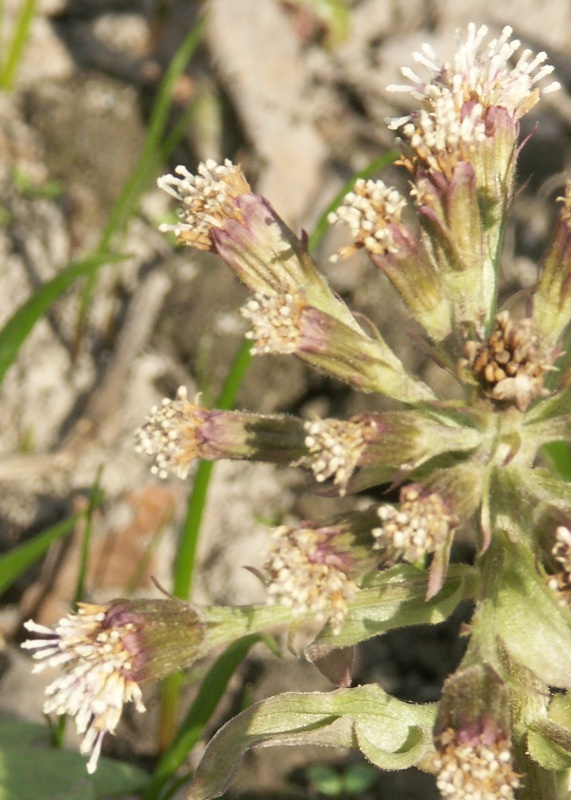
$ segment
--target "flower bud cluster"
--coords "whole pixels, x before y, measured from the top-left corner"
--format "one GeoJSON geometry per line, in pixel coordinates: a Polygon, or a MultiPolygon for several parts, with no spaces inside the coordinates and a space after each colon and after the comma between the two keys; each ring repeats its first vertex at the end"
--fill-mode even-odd
{"type": "MultiPolygon", "coordinates": [[[[404,405],[397,410],[375,410],[344,420],[209,409],[189,400],[184,389],[154,408],[137,433],[137,449],[153,458],[153,473],[185,479],[195,458],[259,460],[305,468],[317,483],[338,495],[400,488],[400,503],[369,504],[328,523],[310,521],[277,527],[261,577],[280,623],[297,616],[330,623],[314,646],[328,649],[332,640],[348,646],[389,628],[443,620],[462,598],[475,601],[468,648],[461,666],[445,683],[434,729],[427,722],[429,744],[418,748],[418,763],[436,772],[442,798],[513,798],[526,784],[513,765],[534,761],[547,771],[571,758],[569,709],[556,707],[558,719],[547,719],[551,687],[571,690],[569,605],[571,566],[571,532],[560,524],[553,549],[546,548],[546,521],[571,519],[571,491],[545,458],[544,445],[571,441],[571,379],[564,335],[571,315],[571,190],[569,186],[531,300],[521,317],[498,307],[498,275],[506,212],[513,197],[520,120],[555,83],[539,87],[551,70],[542,52],[534,58],[506,28],[489,41],[487,28],[470,25],[451,62],[441,63],[428,45],[414,55],[420,71],[402,70],[410,85],[390,87],[417,104],[410,114],[390,123],[400,136],[401,162],[411,181],[411,205],[419,224],[408,224],[403,196],[380,181],[359,179],[329,221],[347,224],[352,238],[337,257],[365,250],[376,267],[388,278],[427,337],[422,349],[461,389],[442,397],[408,371],[373,326],[362,323],[328,285],[308,250],[307,235],[296,236],[231,161],[200,163],[195,176],[182,166],[158,183],[180,203],[178,224],[162,226],[183,244],[218,254],[253,294],[243,308],[254,355],[290,354],[361,391],[376,393],[404,405]],[[474,564],[449,567],[454,537],[461,528],[475,546],[474,564]]],[[[24,646],[34,650],[38,667],[59,666],[65,673],[50,686],[45,710],[74,714],[93,770],[106,732],[115,730],[124,702],[143,710],[140,683],[186,665],[204,651],[208,628],[200,614],[170,600],[152,607],[118,600],[105,607],[84,606],[52,630],[30,623],[28,628],[43,637],[24,646]]],[[[369,740],[358,713],[350,720],[351,739],[368,757],[392,765],[420,740],[417,728],[394,740],[390,755],[369,740]]]]}

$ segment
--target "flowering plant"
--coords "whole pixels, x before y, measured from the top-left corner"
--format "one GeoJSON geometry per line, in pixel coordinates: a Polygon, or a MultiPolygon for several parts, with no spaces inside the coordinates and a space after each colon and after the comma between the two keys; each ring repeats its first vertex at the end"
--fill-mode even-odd
{"type": "Polygon", "coordinates": [[[403,219],[406,198],[380,181],[359,180],[329,221],[347,224],[353,241],[336,256],[340,259],[362,248],[396,288],[414,321],[425,331],[427,352],[461,389],[461,400],[442,398],[404,366],[373,325],[357,318],[330,288],[308,252],[307,240],[288,229],[267,201],[253,192],[238,165],[203,162],[194,176],[182,167],[158,181],[181,205],[179,223],[165,226],[184,245],[217,253],[254,294],[243,309],[254,354],[289,353],[361,391],[385,395],[400,403],[402,409],[361,414],[346,421],[207,409],[188,399],[185,388],[153,410],[137,434],[139,450],[154,457],[153,472],[185,478],[193,459],[247,459],[299,466],[341,495],[389,483],[401,490],[399,503],[370,504],[340,518],[277,527],[261,578],[268,589],[269,607],[195,609],[177,601],[116,601],[105,607],[84,606],[51,631],[29,623],[44,638],[26,643],[43,665],[63,666],[64,674],[51,684],[45,710],[74,714],[94,770],[104,732],[114,730],[124,701],[142,708],[139,683],[179,669],[219,643],[278,624],[314,620],[321,626],[305,654],[342,687],[329,693],[289,693],[255,704],[228,723],[212,740],[195,775],[189,798],[215,797],[222,792],[240,755],[251,746],[309,743],[358,749],[379,769],[400,769],[413,765],[433,773],[444,798],[567,798],[565,771],[571,762],[571,489],[542,457],[542,445],[571,439],[571,386],[566,334],[571,313],[571,185],[565,192],[553,235],[532,294],[519,308],[515,301],[498,310],[498,278],[506,214],[513,198],[521,119],[555,83],[539,88],[550,71],[544,56],[522,51],[508,28],[491,41],[485,27],[470,26],[451,63],[441,64],[428,45],[414,55],[422,74],[403,69],[409,85],[389,88],[409,94],[417,109],[389,124],[400,135],[401,165],[408,173],[418,230],[403,219]],[[466,652],[458,670],[445,681],[440,703],[419,705],[400,702],[375,685],[351,687],[349,647],[391,629],[446,619],[463,599],[474,603],[466,652]],[[474,564],[449,564],[454,535],[462,528],[473,533],[478,551],[474,564]]]}

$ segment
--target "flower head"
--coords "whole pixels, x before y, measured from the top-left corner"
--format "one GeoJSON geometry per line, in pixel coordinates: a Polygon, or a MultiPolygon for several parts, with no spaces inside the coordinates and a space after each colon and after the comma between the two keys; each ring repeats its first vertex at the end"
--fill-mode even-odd
{"type": "MultiPolygon", "coordinates": [[[[459,111],[467,103],[480,105],[482,114],[493,106],[506,108],[512,116],[519,118],[529,111],[539,100],[540,95],[559,89],[559,83],[553,82],[541,90],[538,85],[545,77],[553,72],[553,67],[545,64],[547,56],[543,51],[532,58],[531,50],[524,50],[515,64],[511,63],[513,55],[520,49],[521,44],[519,40],[511,38],[513,31],[509,26],[504,27],[499,37],[483,45],[489,31],[484,24],[478,28],[470,22],[465,40],[458,46],[452,63],[441,64],[429,44],[424,44],[420,51],[413,54],[414,60],[427,71],[427,78],[422,78],[409,68],[403,68],[402,73],[411,83],[407,85],[391,85],[389,91],[408,93],[428,108],[433,108],[443,96],[451,95],[459,111]]],[[[403,121],[399,120],[392,127],[396,127],[403,121]]]]}
{"type": "Polygon", "coordinates": [[[344,258],[364,247],[373,263],[386,274],[415,318],[435,341],[442,340],[450,331],[451,320],[448,299],[443,291],[438,270],[423,244],[408,226],[400,220],[406,201],[396,189],[388,187],[381,181],[358,179],[352,192],[347,194],[339,208],[328,216],[329,223],[343,222],[348,225],[352,238],[351,244],[342,248],[332,259],[344,258]]]}
{"type": "Polygon", "coordinates": [[[164,398],[160,405],[153,407],[147,420],[136,432],[136,450],[156,458],[150,471],[164,479],[171,473],[184,480],[194,460],[244,459],[289,464],[295,462],[305,450],[303,422],[289,415],[263,415],[246,412],[207,409],[188,400],[186,388],[180,386],[175,399],[164,398]]]}
{"type": "Polygon", "coordinates": [[[81,754],[89,754],[88,772],[95,772],[105,734],[116,730],[125,703],[133,702],[138,712],[145,711],[140,685],[144,681],[162,677],[172,670],[173,659],[181,668],[197,658],[201,650],[202,637],[201,626],[196,614],[190,607],[177,601],[129,601],[117,600],[105,605],[80,604],[77,613],[72,613],[60,620],[54,629],[29,621],[24,624],[27,630],[43,637],[23,642],[22,647],[33,651],[33,657],[37,662],[33,671],[40,672],[47,668],[56,668],[61,673],[47,686],[44,713],[66,714],[74,717],[78,732],[84,737],[80,747],[81,754]]]}
{"type": "Polygon", "coordinates": [[[327,221],[331,224],[341,221],[349,226],[353,241],[351,245],[343,248],[332,260],[348,256],[363,247],[372,253],[384,254],[397,251],[397,246],[394,240],[394,226],[400,225],[402,212],[406,205],[406,199],[394,188],[388,187],[381,181],[358,179],[355,184],[353,190],[346,195],[342,203],[335,212],[330,212],[327,221]]]}
{"type": "Polygon", "coordinates": [[[372,549],[371,526],[374,518],[371,513],[364,513],[324,526],[318,526],[308,522],[298,528],[279,526],[273,533],[274,544],[263,570],[267,577],[267,589],[269,601],[291,607],[296,615],[313,615],[320,622],[328,618],[335,634],[342,626],[348,611],[348,603],[357,591],[356,579],[372,569],[378,561],[372,549]]]}
{"type": "Polygon", "coordinates": [[[394,560],[402,559],[411,563],[421,560],[447,544],[453,531],[460,523],[459,518],[452,512],[439,494],[425,492],[420,485],[410,484],[401,490],[400,501],[398,509],[388,504],[378,507],[378,515],[381,521],[381,527],[373,529],[373,535],[376,540],[375,548],[385,551],[389,559],[394,560]]]}
{"type": "Polygon", "coordinates": [[[433,766],[437,774],[437,784],[443,799],[468,800],[475,798],[481,800],[513,800],[521,781],[514,769],[511,743],[509,734],[510,724],[510,713],[507,687],[494,670],[487,665],[476,664],[470,667],[462,668],[445,682],[435,730],[436,753],[433,760],[433,766]]]}
{"type": "Polygon", "coordinates": [[[175,171],[179,177],[167,175],[158,178],[158,185],[172,196],[181,202],[181,221],[174,225],[163,224],[161,230],[174,232],[180,242],[202,250],[215,250],[212,235],[213,230],[222,227],[225,219],[229,218],[243,221],[243,215],[236,201],[241,195],[252,192],[240,168],[227,159],[223,165],[218,165],[212,159],[198,165],[198,175],[193,175],[183,166],[178,166],[175,171]]]}
{"type": "Polygon", "coordinates": [[[335,485],[339,486],[343,493],[368,443],[376,438],[379,426],[372,417],[360,417],[346,422],[334,419],[316,420],[304,423],[307,434],[305,442],[310,454],[302,462],[311,469],[316,481],[320,483],[332,478],[335,485]]]}
{"type": "Polygon", "coordinates": [[[272,294],[258,294],[242,308],[242,315],[252,323],[252,330],[247,333],[246,337],[254,342],[252,349],[253,354],[294,354],[304,347],[302,324],[302,313],[309,308],[303,302],[302,298],[291,293],[281,294],[276,293],[272,294]]]}
{"type": "Polygon", "coordinates": [[[437,773],[437,786],[443,799],[450,798],[454,800],[471,800],[476,797],[480,800],[513,800],[515,792],[520,785],[520,777],[513,769],[511,742],[509,738],[499,732],[491,718],[479,728],[467,729],[456,731],[450,727],[440,734],[437,740],[438,754],[433,763],[437,773]]]}
{"type": "Polygon", "coordinates": [[[407,116],[393,121],[390,126],[399,130],[402,141],[401,162],[410,173],[414,184],[412,191],[430,247],[440,268],[444,296],[449,300],[452,318],[479,330],[487,327],[495,306],[491,301],[496,290],[498,251],[506,208],[513,197],[520,119],[537,103],[540,94],[560,88],[555,82],[541,90],[539,84],[553,69],[545,64],[545,52],[531,58],[530,50],[524,50],[515,64],[510,63],[521,45],[517,39],[511,40],[512,28],[505,27],[500,36],[486,43],[488,28],[471,25],[452,62],[441,62],[427,44],[414,56],[426,78],[405,67],[403,73],[411,85],[390,86],[389,90],[408,93],[420,105],[407,116]]]}
{"type": "Polygon", "coordinates": [[[187,400],[187,392],[185,387],[179,387],[175,401],[165,397],[159,406],[153,406],[146,422],[136,431],[137,451],[156,457],[150,471],[164,479],[171,472],[183,480],[187,477],[190,466],[194,459],[200,457],[205,458],[208,451],[208,441],[203,431],[209,419],[209,411],[187,400]]]}

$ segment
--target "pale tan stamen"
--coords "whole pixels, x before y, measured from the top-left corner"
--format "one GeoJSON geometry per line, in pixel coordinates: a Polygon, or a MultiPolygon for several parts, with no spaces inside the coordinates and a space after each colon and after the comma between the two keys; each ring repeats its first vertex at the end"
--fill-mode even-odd
{"type": "Polygon", "coordinates": [[[373,420],[354,420],[344,421],[332,419],[308,421],[305,425],[307,433],[305,443],[311,457],[303,462],[312,470],[316,481],[320,483],[332,478],[335,485],[339,486],[343,494],[351,476],[357,467],[360,458],[367,444],[377,434],[377,427],[373,420]]]}
{"type": "Polygon", "coordinates": [[[346,195],[342,204],[336,211],[329,214],[328,219],[330,224],[342,222],[348,225],[353,240],[352,244],[343,248],[330,259],[334,261],[349,256],[361,248],[366,248],[368,252],[379,254],[389,253],[397,251],[390,225],[400,224],[402,211],[406,204],[405,200],[396,189],[387,186],[381,181],[358,179],[352,191],[346,195]]]}
{"type": "Polygon", "coordinates": [[[306,306],[299,297],[289,293],[279,294],[258,294],[241,309],[242,315],[251,322],[252,328],[245,336],[255,343],[251,350],[254,355],[269,354],[293,354],[298,352],[302,338],[301,316],[306,306]]]}
{"type": "Polygon", "coordinates": [[[251,189],[240,168],[227,159],[222,166],[211,160],[199,164],[197,174],[193,175],[183,166],[178,166],[175,171],[179,177],[172,175],[166,175],[159,178],[157,182],[159,186],[182,204],[179,223],[173,225],[164,224],[159,227],[163,231],[172,231],[182,243],[204,250],[213,250],[211,230],[222,226],[225,218],[230,218],[242,221],[242,214],[234,202],[239,196],[250,193],[251,189]]]}

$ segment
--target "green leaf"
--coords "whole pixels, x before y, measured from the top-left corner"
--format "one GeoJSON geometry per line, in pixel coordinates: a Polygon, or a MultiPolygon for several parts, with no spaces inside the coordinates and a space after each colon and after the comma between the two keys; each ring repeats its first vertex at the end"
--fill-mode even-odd
{"type": "Polygon", "coordinates": [[[155,769],[152,781],[143,796],[143,800],[151,800],[157,796],[160,790],[181,766],[191,749],[201,737],[208,722],[226,689],[228,682],[253,645],[264,640],[263,635],[251,634],[232,643],[217,659],[210,669],[202,682],[198,693],[184,720],[180,726],[173,741],[164,753],[155,769]]]}
{"type": "Polygon", "coordinates": [[[222,793],[244,754],[252,747],[284,745],[316,745],[360,749],[375,765],[385,769],[403,769],[418,762],[432,745],[432,730],[436,707],[432,703],[422,706],[405,703],[389,696],[377,685],[367,685],[349,689],[342,689],[327,693],[286,693],[257,703],[228,722],[211,741],[196,771],[188,800],[207,800],[218,796],[222,793]]]}
{"type": "MultiPolygon", "coordinates": [[[[340,632],[336,635],[328,624],[317,638],[316,644],[326,643],[340,648],[355,644],[395,628],[421,624],[437,624],[448,618],[462,600],[473,596],[476,578],[474,569],[465,565],[452,565],[440,592],[430,600],[426,600],[428,577],[426,572],[407,564],[400,564],[388,570],[372,573],[364,581],[359,591],[349,604],[349,612],[340,632]]],[[[311,658],[311,646],[307,649],[311,658]]]]}
{"type": "Polygon", "coordinates": [[[0,800],[96,800],[140,791],[149,780],[149,776],[135,767],[101,757],[96,773],[90,776],[86,771],[86,759],[77,753],[65,750],[55,750],[48,745],[49,735],[46,727],[0,718],[0,800]]]}
{"type": "Polygon", "coordinates": [[[40,287],[11,317],[0,332],[0,383],[2,382],[8,369],[14,361],[22,345],[35,324],[49,309],[54,302],[79,278],[94,272],[104,264],[113,263],[123,260],[128,256],[106,253],[99,253],[83,261],[72,264],[40,287]]]}
{"type": "Polygon", "coordinates": [[[0,557],[0,594],[7,589],[21,574],[41,557],[53,543],[71,531],[83,514],[76,514],[68,519],[54,525],[23,544],[14,548],[0,557]]]}
{"type": "Polygon", "coordinates": [[[534,498],[536,503],[541,502],[558,509],[567,512],[571,506],[571,485],[563,480],[559,477],[555,476],[546,470],[536,468],[532,470],[520,470],[520,484],[522,495],[524,492],[529,496],[534,498]]]}
{"type": "Polygon", "coordinates": [[[495,605],[493,613],[495,634],[501,638],[510,656],[535,674],[543,683],[562,688],[571,687],[571,612],[559,606],[554,595],[548,587],[544,579],[537,571],[533,553],[526,547],[511,541],[501,572],[496,597],[489,602],[495,605]]]}
{"type": "Polygon", "coordinates": [[[549,462],[555,472],[565,481],[571,481],[571,448],[568,441],[554,441],[541,447],[541,453],[549,462]]]}

